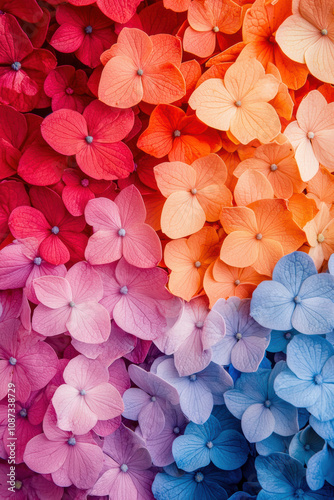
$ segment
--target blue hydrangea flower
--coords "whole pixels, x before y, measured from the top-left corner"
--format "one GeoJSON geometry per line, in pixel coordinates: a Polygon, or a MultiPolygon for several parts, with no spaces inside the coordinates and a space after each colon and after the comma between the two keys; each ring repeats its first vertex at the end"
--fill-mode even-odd
{"type": "Polygon", "coordinates": [[[299,431],[297,409],[277,396],[274,390],[274,381],[285,365],[284,361],[276,364],[273,370],[259,369],[256,373],[242,374],[235,384],[235,389],[230,390],[225,393],[225,403],[230,412],[236,417],[240,419],[243,432],[247,440],[252,443],[261,441],[267,438],[274,432],[280,435],[285,436],[294,434],[299,431]]]}
{"type": "Polygon", "coordinates": [[[308,255],[302,252],[295,252],[281,258],[276,265],[273,272],[272,281],[262,281],[253,293],[250,315],[262,326],[276,330],[288,331],[293,328],[304,334],[324,334],[333,329],[334,325],[334,276],[327,273],[318,274],[313,261],[308,255]]]}
{"type": "Polygon", "coordinates": [[[295,335],[300,334],[298,331],[292,328],[292,329],[286,331],[276,330],[272,330],[270,343],[267,349],[267,351],[275,353],[282,352],[286,352],[286,348],[289,343],[295,335]]]}
{"type": "Polygon", "coordinates": [[[311,457],[322,449],[324,445],[324,440],[315,432],[311,426],[307,426],[306,428],[298,432],[292,439],[289,448],[289,455],[298,460],[302,463],[306,465],[311,457]]]}
{"type": "Polygon", "coordinates": [[[237,484],[241,479],[241,470],[229,472],[228,473],[218,469],[212,465],[205,468],[190,473],[170,474],[170,469],[166,472],[157,474],[152,485],[152,492],[156,500],[227,500],[228,496],[225,488],[230,484],[237,484]]]}
{"type": "Polygon", "coordinates": [[[183,435],[178,437],[174,440],[172,450],[175,461],[179,468],[189,472],[208,465],[212,461],[214,465],[220,469],[227,470],[234,470],[242,466],[246,461],[248,456],[249,450],[246,440],[240,433],[234,430],[223,430],[219,421],[212,415],[204,425],[198,425],[190,422],[187,426],[183,435]]]}
{"type": "Polygon", "coordinates": [[[318,490],[323,487],[326,480],[329,484],[334,485],[334,451],[327,442],[321,451],[319,451],[310,458],[308,462],[306,477],[309,487],[313,490],[318,490]]]}
{"type": "Polygon", "coordinates": [[[321,337],[300,335],[295,337],[290,343],[287,348],[287,364],[284,369],[276,378],[274,387],[278,396],[296,407],[304,407],[313,415],[321,421],[329,420],[334,418],[334,348],[327,340],[321,337]]]}
{"type": "Polygon", "coordinates": [[[280,453],[274,453],[267,457],[261,456],[257,457],[255,463],[258,475],[258,479],[263,489],[259,493],[257,500],[319,500],[333,498],[334,489],[329,486],[315,492],[311,491],[306,481],[306,470],[302,464],[298,461],[286,454],[280,453]]]}

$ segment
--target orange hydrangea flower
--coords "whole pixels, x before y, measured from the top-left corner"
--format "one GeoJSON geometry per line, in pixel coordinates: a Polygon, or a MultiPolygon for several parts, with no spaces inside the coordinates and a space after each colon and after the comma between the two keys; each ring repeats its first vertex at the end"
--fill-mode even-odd
{"type": "Polygon", "coordinates": [[[305,242],[305,234],[292,219],[292,215],[287,209],[286,201],[279,199],[261,200],[244,207],[223,208],[220,219],[227,236],[222,245],[220,257],[225,263],[235,267],[245,267],[252,266],[258,273],[270,276],[275,265],[282,256],[298,249],[305,242]]]}
{"type": "Polygon", "coordinates": [[[281,126],[279,118],[274,108],[267,102],[274,98],[278,91],[280,83],[273,75],[266,74],[264,69],[260,62],[254,59],[244,62],[235,62],[226,72],[224,80],[214,78],[206,81],[199,86],[190,97],[189,104],[195,110],[198,118],[208,125],[219,130],[230,131],[235,138],[243,144],[247,144],[254,139],[258,139],[263,143],[267,143],[274,139],[281,131],[281,126]]]}
{"type": "Polygon", "coordinates": [[[296,116],[297,120],[289,124],[285,129],[284,133],[291,143],[295,150],[295,156],[303,182],[308,181],[318,172],[319,162],[329,169],[334,171],[334,158],[333,154],[334,132],[334,103],[328,104],[323,95],[318,90],[313,90],[306,95],[299,106],[296,116]]]}
{"type": "Polygon", "coordinates": [[[334,200],[334,177],[325,167],[320,167],[320,168],[316,175],[307,183],[307,187],[306,189],[309,197],[313,197],[317,202],[325,202],[330,208],[334,200]]]}
{"type": "Polygon", "coordinates": [[[188,9],[188,21],[190,26],[185,31],[183,42],[184,50],[203,58],[210,56],[215,50],[217,37],[221,36],[222,33],[227,34],[234,34],[240,29],[242,22],[242,8],[231,0],[193,0],[188,9]]]}
{"type": "Polygon", "coordinates": [[[328,260],[332,253],[334,253],[334,217],[326,204],[322,202],[320,205],[320,209],[315,218],[305,225],[304,230],[307,237],[307,240],[310,246],[309,254],[314,261],[317,269],[319,270],[324,260],[328,260]]]}
{"type": "Polygon", "coordinates": [[[292,7],[293,15],[287,18],[278,28],[276,35],[276,39],[283,52],[291,59],[298,63],[306,63],[311,74],[320,80],[329,83],[334,83],[334,12],[332,0],[293,0],[292,7]]]}
{"type": "Polygon", "coordinates": [[[170,290],[173,294],[182,298],[188,301],[202,289],[204,274],[209,265],[216,259],[219,254],[219,239],[217,233],[213,227],[203,227],[200,231],[192,235],[188,239],[183,238],[168,242],[165,248],[164,255],[164,260],[166,265],[171,271],[168,285],[170,290]]]}
{"type": "Polygon", "coordinates": [[[102,72],[98,92],[98,96],[101,101],[110,106],[122,108],[128,108],[137,104],[141,101],[152,104],[167,103],[173,102],[181,98],[185,93],[185,80],[180,70],[182,53],[180,41],[176,37],[166,34],[161,34],[149,36],[144,32],[135,28],[123,28],[119,35],[117,43],[113,45],[111,49],[102,54],[101,61],[105,66],[102,72]]]}
{"type": "Polygon", "coordinates": [[[275,65],[280,73],[283,82],[291,89],[297,89],[303,86],[306,80],[308,73],[308,69],[304,64],[300,64],[293,62],[284,54],[275,40],[275,33],[284,20],[291,14],[291,1],[283,0],[279,0],[275,2],[270,2],[267,0],[256,0],[249,10],[246,13],[243,23],[243,40],[246,46],[242,51],[238,60],[246,61],[253,57],[257,58],[266,69],[270,62],[275,65]]]}
{"type": "Polygon", "coordinates": [[[287,199],[291,197],[294,192],[300,193],[306,186],[301,179],[296,161],[294,157],[294,152],[291,143],[287,142],[282,144],[277,144],[273,143],[262,145],[255,149],[254,156],[241,162],[235,170],[234,175],[239,178],[246,170],[251,169],[260,172],[265,175],[272,186],[276,197],[287,199]]]}
{"type": "Polygon", "coordinates": [[[210,302],[210,307],[212,308],[216,301],[221,298],[225,298],[226,299],[232,296],[236,296],[240,298],[249,298],[256,287],[259,283],[267,278],[267,276],[258,274],[252,267],[238,268],[227,265],[218,258],[217,260],[210,265],[205,274],[203,285],[210,302]]]}
{"type": "Polygon", "coordinates": [[[224,184],[227,178],[227,168],[222,159],[217,154],[211,154],[207,156],[196,160],[191,166],[181,162],[162,163],[154,168],[158,188],[166,199],[161,216],[161,230],[169,237],[173,239],[185,237],[199,231],[204,225],[206,220],[212,222],[219,220],[220,211],[223,206],[232,206],[232,194],[224,184]]]}
{"type": "Polygon", "coordinates": [[[158,158],[162,158],[167,154],[170,161],[179,161],[190,164],[198,158],[216,152],[221,148],[222,142],[218,132],[214,130],[209,130],[205,124],[199,121],[195,115],[191,115],[187,116],[183,110],[174,106],[168,105],[158,105],[151,115],[148,128],[140,135],[137,144],[138,147],[147,153],[158,158]]]}

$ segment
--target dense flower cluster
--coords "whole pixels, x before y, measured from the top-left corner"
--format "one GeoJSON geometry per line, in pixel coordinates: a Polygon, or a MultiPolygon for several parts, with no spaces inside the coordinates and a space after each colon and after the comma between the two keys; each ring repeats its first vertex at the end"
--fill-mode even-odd
{"type": "Polygon", "coordinates": [[[246,500],[334,499],[334,158],[334,2],[330,0],[0,0],[0,498],[27,500],[246,500]]]}

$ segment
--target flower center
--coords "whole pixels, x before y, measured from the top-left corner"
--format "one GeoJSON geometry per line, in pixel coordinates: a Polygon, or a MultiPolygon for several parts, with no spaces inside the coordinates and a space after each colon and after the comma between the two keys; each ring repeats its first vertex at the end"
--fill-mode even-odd
{"type": "Polygon", "coordinates": [[[210,441],[206,443],[206,445],[208,449],[212,449],[214,445],[213,445],[212,441],[210,441]]]}
{"type": "Polygon", "coordinates": [[[156,397],[154,396],[151,397],[151,402],[156,402],[156,397]]]}
{"type": "Polygon", "coordinates": [[[88,136],[85,137],[85,139],[86,143],[91,144],[93,141],[93,137],[88,135],[88,136]]]}
{"type": "Polygon", "coordinates": [[[20,490],[22,487],[22,483],[23,485],[22,481],[18,480],[16,480],[15,483],[15,488],[16,490],[20,490]]]}
{"type": "Polygon", "coordinates": [[[76,444],[76,439],[73,437],[72,437],[68,439],[67,443],[71,446],[77,445],[76,444]]]}
{"type": "Polygon", "coordinates": [[[301,302],[301,300],[299,296],[295,296],[294,298],[294,302],[297,304],[300,304],[301,302]]]}
{"type": "Polygon", "coordinates": [[[124,228],[120,228],[118,231],[118,235],[122,237],[124,237],[126,233],[125,229],[124,228]]]}
{"type": "Polygon", "coordinates": [[[181,132],[179,130],[175,130],[173,133],[174,137],[180,137],[181,136],[181,132]]]}
{"type": "Polygon", "coordinates": [[[270,400],[266,400],[264,403],[264,405],[266,408],[270,408],[270,407],[272,404],[270,400]]]}
{"type": "Polygon", "coordinates": [[[264,236],[260,233],[258,233],[257,235],[256,233],[256,238],[257,240],[261,240],[263,237],[264,236]]]}
{"type": "Polygon", "coordinates": [[[138,69],[137,71],[137,75],[142,76],[144,72],[143,69],[138,69]]]}
{"type": "Polygon", "coordinates": [[[19,413],[20,416],[24,418],[25,417],[27,417],[27,410],[24,408],[22,408],[19,413]]]}
{"type": "Polygon", "coordinates": [[[320,244],[321,243],[325,240],[325,238],[323,234],[321,232],[319,235],[318,233],[317,240],[320,244]]]}
{"type": "Polygon", "coordinates": [[[128,294],[128,290],[127,285],[126,287],[125,285],[120,288],[120,292],[123,296],[124,295],[128,294]]]}
{"type": "Polygon", "coordinates": [[[58,226],[54,226],[53,228],[52,226],[51,232],[55,235],[57,235],[59,232],[60,231],[58,226]]]}
{"type": "Polygon", "coordinates": [[[295,495],[295,498],[303,498],[304,494],[304,490],[303,490],[299,488],[295,491],[294,497],[295,495]]]}
{"type": "Polygon", "coordinates": [[[219,27],[217,26],[213,27],[212,29],[214,33],[218,33],[219,31],[219,27]]]}
{"type": "Polygon", "coordinates": [[[65,91],[67,93],[65,94],[71,95],[75,92],[74,91],[72,88],[68,87],[67,87],[65,91]]]}
{"type": "Polygon", "coordinates": [[[92,26],[91,25],[87,25],[89,26],[86,26],[84,30],[86,34],[91,34],[93,30],[92,26]]]}
{"type": "Polygon", "coordinates": [[[202,482],[204,478],[204,476],[201,472],[197,472],[195,476],[194,477],[195,481],[198,483],[202,482]]]}
{"type": "Polygon", "coordinates": [[[287,332],[284,334],[284,338],[287,340],[289,340],[293,337],[292,336],[291,332],[287,332]]]}
{"type": "Polygon", "coordinates": [[[270,169],[272,171],[276,171],[278,167],[277,166],[276,164],[271,164],[270,169]]]}
{"type": "Polygon", "coordinates": [[[237,332],[235,336],[237,340],[240,340],[242,337],[242,333],[238,332],[238,334],[237,332]]]}
{"type": "Polygon", "coordinates": [[[326,29],[322,29],[320,33],[322,33],[320,34],[324,36],[328,35],[328,30],[326,29]]]}
{"type": "Polygon", "coordinates": [[[197,375],[195,374],[193,374],[189,376],[189,380],[193,382],[197,380],[197,375]]]}
{"type": "Polygon", "coordinates": [[[234,283],[236,286],[240,285],[240,280],[238,279],[237,278],[234,282],[234,283]]]}
{"type": "Polygon", "coordinates": [[[80,389],[80,394],[81,396],[85,396],[87,394],[85,390],[83,388],[81,391],[80,389]]]}
{"type": "Polygon", "coordinates": [[[122,464],[120,467],[120,470],[123,472],[127,472],[128,470],[128,466],[126,464],[122,464]]]}
{"type": "Polygon", "coordinates": [[[200,266],[202,265],[200,261],[196,261],[194,264],[196,268],[202,267],[200,266]]]}
{"type": "Polygon", "coordinates": [[[82,179],[81,181],[81,185],[84,187],[88,187],[89,185],[89,180],[85,178],[86,179],[82,179]]]}
{"type": "Polygon", "coordinates": [[[69,305],[71,308],[75,307],[75,305],[74,301],[70,301],[69,304],[69,305]]]}
{"type": "Polygon", "coordinates": [[[323,376],[320,374],[316,374],[318,375],[315,375],[314,379],[314,383],[317,385],[321,385],[323,382],[323,376]]]}
{"type": "Polygon", "coordinates": [[[305,450],[308,451],[310,450],[310,445],[309,444],[305,444],[304,447],[305,450]]]}
{"type": "Polygon", "coordinates": [[[15,366],[17,362],[17,359],[13,357],[10,357],[9,360],[9,364],[13,366],[15,366]]]}
{"type": "Polygon", "coordinates": [[[180,432],[180,430],[178,426],[174,427],[173,431],[175,434],[179,434],[180,432]]]}
{"type": "Polygon", "coordinates": [[[35,265],[36,265],[40,266],[42,262],[42,261],[41,257],[35,257],[33,261],[35,265]]]}
{"type": "Polygon", "coordinates": [[[311,141],[312,138],[313,140],[315,136],[314,132],[309,132],[308,131],[307,136],[311,141]]]}
{"type": "Polygon", "coordinates": [[[194,188],[192,189],[191,190],[191,194],[196,195],[197,194],[197,190],[198,189],[194,188]]]}
{"type": "Polygon", "coordinates": [[[20,70],[22,65],[21,64],[21,63],[17,61],[17,62],[12,63],[11,68],[16,71],[19,71],[20,70]]]}
{"type": "Polygon", "coordinates": [[[201,329],[203,328],[204,322],[200,321],[199,321],[195,323],[196,328],[201,329]]]}
{"type": "Polygon", "coordinates": [[[234,103],[236,107],[241,107],[242,104],[240,100],[236,100],[238,101],[234,101],[236,102],[234,103]]]}

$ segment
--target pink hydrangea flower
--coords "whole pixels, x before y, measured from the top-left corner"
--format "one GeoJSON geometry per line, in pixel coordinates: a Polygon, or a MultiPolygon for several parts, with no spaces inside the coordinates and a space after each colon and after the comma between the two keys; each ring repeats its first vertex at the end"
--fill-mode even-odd
{"type": "Polygon", "coordinates": [[[160,268],[140,269],[128,264],[123,257],[120,262],[96,267],[102,279],[104,287],[104,295],[101,303],[108,311],[119,327],[125,331],[145,340],[155,339],[165,331],[169,322],[174,322],[181,310],[181,301],[169,293],[165,286],[167,282],[167,273],[160,268]]]}
{"type": "Polygon", "coordinates": [[[57,364],[58,360],[56,355],[52,348],[44,342],[39,340],[36,335],[27,335],[23,329],[19,320],[13,319],[0,323],[0,400],[6,396],[8,392],[8,385],[10,382],[15,384],[15,392],[16,400],[23,402],[27,401],[32,391],[38,390],[46,386],[55,374],[57,370],[57,364]]]}
{"type": "Polygon", "coordinates": [[[32,321],[33,329],[45,336],[52,336],[68,331],[76,339],[80,341],[95,344],[105,342],[110,334],[110,318],[106,309],[99,303],[103,295],[103,287],[101,278],[95,270],[88,264],[83,261],[74,265],[68,272],[65,277],[53,276],[46,276],[38,278],[32,283],[37,297],[40,302],[34,312],[32,321]]]}
{"type": "Polygon", "coordinates": [[[183,311],[180,317],[173,327],[165,332],[163,336],[154,341],[158,348],[167,355],[174,354],[174,362],[180,376],[186,376],[201,371],[209,365],[212,357],[212,346],[224,338],[225,332],[225,322],[221,315],[214,313],[208,317],[209,309],[209,304],[206,297],[198,297],[183,305],[183,311]]]}
{"type": "Polygon", "coordinates": [[[154,498],[151,490],[151,486],[155,473],[150,469],[152,462],[150,455],[145,447],[143,442],[134,432],[122,425],[111,435],[105,438],[103,446],[104,457],[104,466],[101,474],[98,480],[90,492],[91,495],[109,495],[109,500],[132,499],[140,499],[150,500],[154,498]]]}
{"type": "Polygon", "coordinates": [[[104,198],[99,198],[88,202],[85,211],[85,216],[87,223],[93,226],[94,235],[90,237],[85,253],[85,257],[92,265],[107,264],[119,260],[122,256],[131,265],[142,268],[150,268],[156,266],[162,258],[162,252],[160,240],[154,229],[145,223],[146,211],[144,203],[139,191],[133,184],[121,191],[114,201],[104,198]]]}
{"type": "Polygon", "coordinates": [[[39,244],[38,240],[33,238],[29,238],[13,244],[8,245],[0,251],[0,289],[4,290],[7,289],[24,288],[24,292],[29,300],[37,305],[39,302],[34,291],[32,283],[34,279],[41,276],[50,275],[65,277],[66,273],[66,269],[65,265],[61,265],[55,266],[45,261],[38,252],[39,244]]]}
{"type": "Polygon", "coordinates": [[[117,417],[122,413],[124,406],[119,392],[109,382],[109,376],[108,369],[97,360],[89,360],[84,355],[80,355],[70,360],[63,373],[65,384],[58,387],[52,399],[52,402],[57,415],[57,423],[60,429],[73,432],[80,435],[85,434],[91,430],[96,424],[98,420],[106,420],[117,417]]]}
{"type": "Polygon", "coordinates": [[[24,455],[24,460],[30,469],[41,474],[51,474],[53,482],[59,486],[66,487],[73,484],[81,489],[88,489],[94,485],[102,468],[103,462],[103,454],[101,449],[96,443],[91,433],[80,435],[73,435],[73,433],[61,430],[57,425],[57,416],[51,404],[44,417],[43,426],[44,433],[32,438],[27,445],[24,455]]]}

